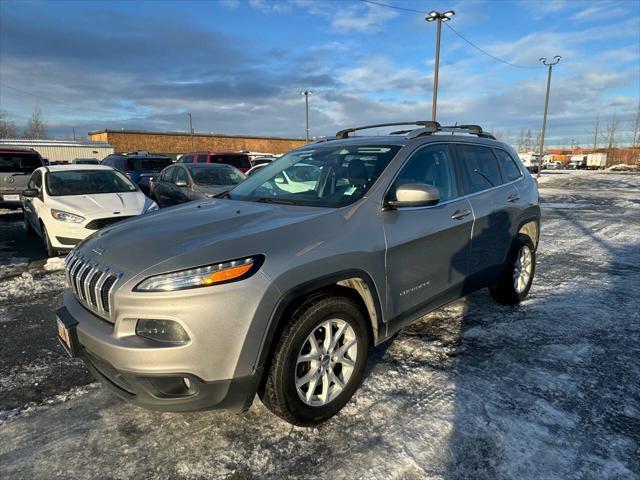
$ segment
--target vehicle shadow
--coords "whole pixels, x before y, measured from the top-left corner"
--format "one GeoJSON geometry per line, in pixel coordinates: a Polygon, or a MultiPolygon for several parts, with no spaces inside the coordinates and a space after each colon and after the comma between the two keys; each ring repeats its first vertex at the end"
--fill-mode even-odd
{"type": "MultiPolygon", "coordinates": [[[[608,476],[608,462],[617,461],[616,474],[622,477],[639,471],[640,421],[634,412],[640,412],[640,341],[638,297],[630,298],[630,286],[640,284],[640,241],[620,246],[606,241],[567,212],[559,210],[553,214],[590,240],[602,253],[594,258],[568,252],[543,253],[529,298],[518,306],[502,306],[494,303],[485,290],[466,297],[456,338],[446,340],[454,347],[448,367],[455,389],[444,479],[466,478],[603,478],[608,476]]],[[[410,331],[438,336],[438,326],[419,322],[410,331]]]]}
{"type": "Polygon", "coordinates": [[[394,415],[416,419],[405,426],[409,438],[421,424],[418,416],[426,411],[447,416],[449,430],[443,443],[440,431],[422,446],[423,450],[440,449],[439,455],[415,454],[413,459],[427,472],[439,472],[445,479],[555,478],[559,479],[620,477],[627,478],[640,470],[640,372],[640,304],[634,292],[640,282],[640,236],[627,243],[608,241],[605,236],[583,223],[581,215],[601,216],[601,212],[556,209],[545,213],[545,220],[559,222],[566,227],[559,230],[558,238],[547,238],[538,255],[536,276],[529,297],[516,307],[497,304],[485,288],[437,310],[402,330],[396,338],[372,349],[365,376],[376,378],[377,370],[420,371],[422,379],[438,377],[440,384],[418,386],[419,395],[411,394],[402,380],[385,394],[394,398],[394,415]],[[553,248],[553,242],[576,239],[593,247],[589,251],[553,248]],[[445,459],[443,467],[420,463],[426,459],[445,459]],[[609,469],[615,463],[615,475],[609,469]]]}
{"type": "Polygon", "coordinates": [[[0,215],[0,265],[5,265],[20,262],[32,262],[46,259],[47,257],[40,239],[37,235],[29,235],[24,231],[23,224],[23,214],[21,209],[17,209],[0,215]]]}

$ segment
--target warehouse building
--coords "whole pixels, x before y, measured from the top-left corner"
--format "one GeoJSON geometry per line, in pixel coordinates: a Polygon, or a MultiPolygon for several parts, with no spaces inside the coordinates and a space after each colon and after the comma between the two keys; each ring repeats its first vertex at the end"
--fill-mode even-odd
{"type": "Polygon", "coordinates": [[[0,139],[0,147],[27,149],[32,149],[36,151],[44,158],[53,163],[70,163],[77,158],[93,158],[101,160],[110,154],[114,153],[114,148],[106,142],[98,141],[51,140],[11,139],[0,139]]]}
{"type": "Polygon", "coordinates": [[[191,135],[184,132],[159,132],[128,130],[112,130],[107,129],[89,132],[89,136],[92,141],[100,141],[112,145],[116,153],[122,153],[136,151],[145,151],[164,154],[174,158],[185,153],[197,151],[233,151],[262,152],[276,154],[282,154],[305,144],[304,140],[298,139],[262,136],[249,136],[195,133],[191,135]]]}

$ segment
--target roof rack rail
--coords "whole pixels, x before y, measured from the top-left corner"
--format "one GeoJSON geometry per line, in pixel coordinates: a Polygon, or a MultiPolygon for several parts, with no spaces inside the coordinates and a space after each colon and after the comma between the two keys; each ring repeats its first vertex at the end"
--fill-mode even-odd
{"type": "Polygon", "coordinates": [[[441,128],[439,123],[434,121],[415,121],[413,122],[402,122],[379,124],[370,125],[359,127],[355,127],[341,130],[336,133],[335,137],[340,138],[348,138],[350,133],[362,130],[383,127],[413,125],[421,126],[435,131],[439,130],[441,128]]]}

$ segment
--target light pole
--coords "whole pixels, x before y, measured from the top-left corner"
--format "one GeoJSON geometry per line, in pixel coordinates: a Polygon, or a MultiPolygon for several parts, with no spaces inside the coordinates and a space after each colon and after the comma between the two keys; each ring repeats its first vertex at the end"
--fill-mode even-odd
{"type": "Polygon", "coordinates": [[[540,175],[544,152],[544,145],[546,125],[548,106],[550,91],[551,80],[552,70],[553,66],[559,63],[561,56],[556,55],[553,62],[549,61],[543,57],[538,60],[543,64],[548,67],[548,73],[546,93],[542,127],[541,134],[539,154],[539,162],[537,176],[539,177],[540,175]]]}
{"type": "Polygon", "coordinates": [[[309,130],[310,132],[309,125],[309,95],[313,93],[313,92],[309,90],[304,90],[306,91],[301,91],[299,92],[300,94],[305,96],[305,128],[306,136],[305,134],[306,142],[307,144],[309,141],[309,130]]]}
{"type": "Polygon", "coordinates": [[[431,11],[425,19],[428,22],[432,22],[437,20],[437,31],[436,42],[435,59],[434,74],[433,89],[432,112],[432,121],[436,121],[437,99],[439,66],[440,44],[442,22],[449,21],[456,13],[452,10],[442,13],[431,11]]]}
{"type": "Polygon", "coordinates": [[[189,121],[189,131],[191,139],[191,148],[192,152],[195,148],[194,145],[193,129],[192,124],[192,115],[189,111],[187,114],[189,121]]]}

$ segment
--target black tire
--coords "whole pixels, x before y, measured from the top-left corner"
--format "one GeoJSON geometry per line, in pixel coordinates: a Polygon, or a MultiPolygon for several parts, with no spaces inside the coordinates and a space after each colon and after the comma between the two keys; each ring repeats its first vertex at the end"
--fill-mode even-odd
{"type": "Polygon", "coordinates": [[[318,294],[310,297],[296,309],[284,329],[275,350],[264,388],[260,390],[259,395],[262,401],[269,410],[289,423],[300,426],[313,426],[325,421],[340,411],[350,399],[361,381],[367,358],[369,343],[369,333],[365,317],[358,304],[351,299],[336,295],[326,294],[318,294]],[[307,337],[325,321],[331,319],[341,319],[353,328],[357,345],[357,354],[353,371],[340,393],[332,400],[321,406],[312,406],[302,401],[296,388],[295,379],[298,356],[306,341],[307,337]]]}
{"type": "Polygon", "coordinates": [[[518,234],[518,236],[514,239],[511,250],[499,282],[494,286],[489,289],[492,296],[498,303],[509,305],[514,305],[520,303],[528,294],[532,284],[535,273],[536,254],[534,244],[528,235],[518,234]],[[514,275],[517,261],[523,248],[527,248],[531,256],[531,272],[524,288],[519,291],[515,288],[514,275]]]}
{"type": "Polygon", "coordinates": [[[27,218],[26,212],[23,211],[23,226],[24,230],[28,236],[33,236],[35,233],[27,218]]]}
{"type": "Polygon", "coordinates": [[[47,230],[43,223],[40,223],[43,243],[45,251],[48,257],[53,257],[58,256],[57,250],[52,247],[47,230]]]}

